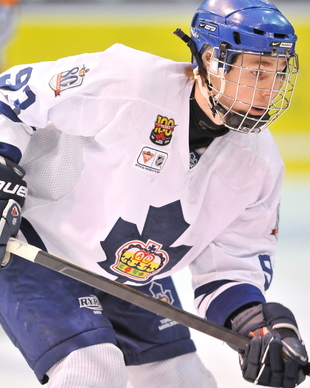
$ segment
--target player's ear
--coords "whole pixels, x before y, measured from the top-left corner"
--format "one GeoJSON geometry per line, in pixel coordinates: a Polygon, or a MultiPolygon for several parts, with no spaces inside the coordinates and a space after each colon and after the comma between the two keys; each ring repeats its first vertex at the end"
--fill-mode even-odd
{"type": "Polygon", "coordinates": [[[210,51],[206,50],[204,54],[202,56],[203,62],[205,65],[209,63],[210,63],[211,54],[210,51]]]}

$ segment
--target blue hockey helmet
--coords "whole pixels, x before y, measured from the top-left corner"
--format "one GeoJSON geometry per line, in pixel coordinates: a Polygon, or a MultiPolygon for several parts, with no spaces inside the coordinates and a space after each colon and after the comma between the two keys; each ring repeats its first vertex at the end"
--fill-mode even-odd
{"type": "Polygon", "coordinates": [[[192,54],[194,74],[199,87],[209,104],[214,117],[216,117],[229,129],[245,133],[260,132],[272,123],[286,111],[290,105],[299,69],[298,58],[295,49],[297,38],[292,25],[283,15],[275,5],[268,0],[205,0],[197,10],[192,20],[190,37],[178,28],[174,33],[188,44],[192,54]],[[267,57],[271,57],[275,67],[272,71],[264,67],[267,57]],[[243,75],[250,71],[256,77],[250,82],[244,80],[243,75]],[[250,57],[256,59],[257,65],[245,65],[246,59],[250,57]],[[260,82],[265,76],[272,81],[268,87],[260,82]],[[238,74],[237,81],[231,81],[231,69],[234,74],[238,74]],[[247,89],[247,97],[243,100],[241,89],[247,89]],[[269,96],[268,100],[257,97],[262,93],[269,96]],[[235,84],[235,94],[228,90],[231,85],[235,84]]]}
{"type": "MultiPolygon", "coordinates": [[[[276,6],[267,0],[205,0],[197,10],[192,20],[191,27],[191,38],[195,45],[198,53],[202,53],[205,45],[209,45],[213,47],[219,47],[224,42],[232,54],[234,50],[241,51],[262,53],[266,55],[279,54],[294,54],[297,37],[291,24],[283,15],[276,6]]],[[[193,67],[198,66],[194,57],[193,62],[193,67]]],[[[226,62],[230,63],[230,58],[226,56],[226,62]]],[[[217,55],[221,55],[220,50],[217,55]]]]}

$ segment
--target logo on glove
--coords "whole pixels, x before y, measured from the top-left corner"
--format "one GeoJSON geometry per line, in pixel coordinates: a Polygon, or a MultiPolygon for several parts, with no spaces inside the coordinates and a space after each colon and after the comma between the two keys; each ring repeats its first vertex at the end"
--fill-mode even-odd
{"type": "Polygon", "coordinates": [[[16,184],[15,184],[14,188],[12,183],[0,180],[0,191],[3,191],[4,193],[13,194],[25,198],[27,194],[27,187],[16,184]]]}

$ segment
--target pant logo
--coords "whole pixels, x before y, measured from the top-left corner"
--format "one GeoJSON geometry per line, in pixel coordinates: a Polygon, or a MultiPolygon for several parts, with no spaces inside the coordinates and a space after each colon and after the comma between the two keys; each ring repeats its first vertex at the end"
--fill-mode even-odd
{"type": "Polygon", "coordinates": [[[94,314],[101,314],[103,309],[101,304],[99,300],[96,296],[92,295],[90,295],[90,296],[78,298],[80,308],[86,308],[92,310],[93,310],[94,314]]]}

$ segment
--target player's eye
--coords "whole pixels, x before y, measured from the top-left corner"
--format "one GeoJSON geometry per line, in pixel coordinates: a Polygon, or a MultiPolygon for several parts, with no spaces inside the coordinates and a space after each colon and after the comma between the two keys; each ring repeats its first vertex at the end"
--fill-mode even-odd
{"type": "Polygon", "coordinates": [[[264,72],[261,70],[253,70],[252,73],[256,79],[257,78],[262,79],[264,76],[264,72]]]}

